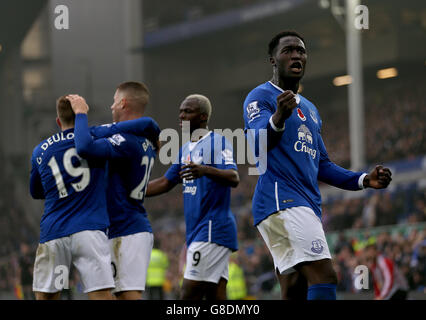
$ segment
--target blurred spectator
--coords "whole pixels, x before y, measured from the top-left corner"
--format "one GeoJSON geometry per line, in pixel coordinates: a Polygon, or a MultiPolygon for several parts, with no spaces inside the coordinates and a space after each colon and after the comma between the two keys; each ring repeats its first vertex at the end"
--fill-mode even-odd
{"type": "Polygon", "coordinates": [[[34,300],[35,296],[32,290],[33,270],[33,266],[35,257],[32,253],[28,244],[22,242],[20,246],[19,267],[19,276],[23,294],[23,298],[26,300],[34,300]]]}
{"type": "Polygon", "coordinates": [[[376,245],[372,244],[367,246],[364,250],[366,260],[368,267],[371,271],[373,276],[373,281],[375,300],[405,300],[407,297],[409,287],[408,286],[407,281],[399,269],[399,268],[389,257],[386,257],[378,251],[376,245]]]}

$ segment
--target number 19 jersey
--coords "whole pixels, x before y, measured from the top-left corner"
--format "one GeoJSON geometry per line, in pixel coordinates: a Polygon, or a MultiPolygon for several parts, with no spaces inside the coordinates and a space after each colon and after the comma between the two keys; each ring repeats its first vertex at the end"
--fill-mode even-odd
{"type": "Polygon", "coordinates": [[[86,160],[77,155],[74,142],[74,128],[58,133],[41,142],[34,150],[31,158],[32,166],[30,177],[30,192],[34,199],[45,199],[44,211],[40,224],[40,243],[67,236],[85,230],[106,230],[110,224],[106,204],[106,198],[105,161],[93,159],[86,160]]]}

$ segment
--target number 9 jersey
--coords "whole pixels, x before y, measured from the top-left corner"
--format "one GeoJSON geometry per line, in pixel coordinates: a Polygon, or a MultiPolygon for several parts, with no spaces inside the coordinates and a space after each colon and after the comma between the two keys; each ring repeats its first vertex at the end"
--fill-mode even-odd
{"type": "Polygon", "coordinates": [[[30,178],[30,192],[34,199],[45,199],[44,212],[40,224],[41,229],[40,236],[40,243],[67,236],[85,230],[106,230],[109,225],[109,219],[106,204],[105,160],[95,159],[84,160],[77,154],[74,141],[74,128],[56,134],[41,142],[34,150],[32,156],[32,166],[30,178]]]}

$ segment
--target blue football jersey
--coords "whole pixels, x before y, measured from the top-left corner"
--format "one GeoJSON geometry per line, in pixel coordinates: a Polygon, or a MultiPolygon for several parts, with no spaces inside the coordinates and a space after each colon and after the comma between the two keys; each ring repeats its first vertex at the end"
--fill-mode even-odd
{"type": "Polygon", "coordinates": [[[88,160],[81,158],[76,151],[74,137],[74,128],[58,133],[41,142],[34,150],[32,156],[32,166],[30,178],[30,192],[35,199],[45,199],[44,211],[40,224],[40,243],[67,236],[85,230],[105,230],[109,225],[109,220],[106,205],[105,161],[92,159],[88,160]]]}
{"type": "MultiPolygon", "coordinates": [[[[116,133],[108,138],[101,138],[93,140],[87,125],[87,116],[80,114],[76,116],[76,125],[75,133],[76,147],[79,154],[87,158],[102,159],[108,159],[107,168],[107,207],[111,223],[108,234],[110,238],[128,235],[141,232],[153,232],[147,216],[147,213],[143,205],[146,189],[154,162],[156,154],[154,146],[147,138],[127,133],[116,133]]],[[[119,126],[114,126],[115,133],[119,126]]],[[[102,128],[103,132],[108,128],[102,128]]]]}
{"type": "Polygon", "coordinates": [[[321,134],[322,121],[316,107],[308,100],[301,95],[297,95],[297,105],[292,114],[285,122],[284,130],[275,127],[271,118],[277,108],[277,97],[284,91],[269,81],[253,89],[248,95],[244,103],[244,119],[247,138],[256,145],[251,147],[257,157],[262,156],[261,152],[264,151],[266,155],[266,167],[261,170],[253,198],[252,209],[255,226],[270,215],[286,208],[298,206],[309,206],[321,219],[321,197],[318,184],[318,180],[346,190],[357,190],[362,189],[362,181],[364,174],[360,172],[353,172],[342,168],[330,161],[321,134]],[[260,136],[262,130],[267,133],[266,146],[262,144],[260,136]]]}
{"type": "Polygon", "coordinates": [[[186,229],[186,241],[188,246],[194,241],[211,242],[224,246],[234,251],[238,249],[237,240],[237,231],[235,218],[230,209],[230,202],[231,188],[215,181],[205,176],[192,180],[181,179],[179,175],[182,166],[187,164],[191,161],[196,164],[210,165],[220,169],[237,169],[233,156],[232,148],[228,141],[222,136],[211,131],[197,142],[188,142],[180,149],[179,156],[177,160],[168,170],[165,175],[168,180],[174,183],[183,183],[184,210],[186,229]]]}

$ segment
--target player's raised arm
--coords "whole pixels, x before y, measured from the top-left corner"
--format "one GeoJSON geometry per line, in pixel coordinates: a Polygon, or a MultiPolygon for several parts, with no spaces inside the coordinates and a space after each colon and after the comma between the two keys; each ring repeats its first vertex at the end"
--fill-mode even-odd
{"type": "Polygon", "coordinates": [[[261,151],[256,151],[259,150],[270,150],[276,146],[280,140],[284,132],[284,123],[285,119],[283,118],[285,113],[280,114],[275,121],[279,126],[275,125],[273,118],[274,118],[275,112],[274,107],[260,97],[262,92],[256,92],[256,93],[248,96],[244,104],[244,113],[245,127],[248,139],[252,146],[252,150],[256,150],[255,155],[258,156],[261,151]],[[266,134],[266,148],[260,145],[265,139],[262,140],[261,135],[266,134]]]}
{"type": "Polygon", "coordinates": [[[84,98],[80,96],[76,95],[70,95],[66,97],[70,102],[73,110],[76,116],[75,119],[75,128],[74,132],[75,136],[75,143],[76,149],[78,154],[83,157],[87,157],[108,158],[111,152],[109,145],[105,139],[94,140],[91,135],[88,125],[87,113],[89,108],[84,98]]]}
{"type": "Polygon", "coordinates": [[[159,137],[161,130],[155,120],[149,117],[141,117],[141,118],[130,120],[120,122],[109,125],[99,126],[91,128],[91,135],[95,138],[105,138],[110,137],[118,133],[125,133],[132,134],[138,136],[143,136],[150,140],[153,144],[159,147],[159,137]]]}
{"type": "Polygon", "coordinates": [[[296,96],[291,90],[286,90],[277,97],[277,111],[273,114],[271,119],[276,128],[284,128],[285,120],[289,118],[296,107],[297,107],[296,96]]]}

